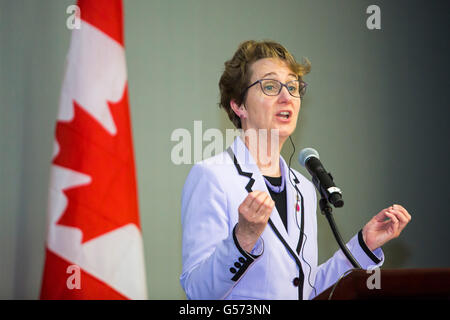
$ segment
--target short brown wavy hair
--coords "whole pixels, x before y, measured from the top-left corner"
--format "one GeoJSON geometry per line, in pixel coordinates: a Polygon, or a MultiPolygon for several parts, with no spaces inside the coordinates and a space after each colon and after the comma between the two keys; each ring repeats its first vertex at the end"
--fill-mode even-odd
{"type": "Polygon", "coordinates": [[[242,104],[245,100],[244,92],[248,85],[251,77],[251,65],[258,60],[265,58],[277,58],[286,62],[291,70],[297,75],[300,81],[304,75],[310,72],[311,66],[310,62],[305,57],[302,64],[298,63],[290,52],[280,44],[270,40],[260,41],[249,40],[240,44],[237,50],[232,58],[224,63],[225,69],[219,81],[219,87],[221,96],[219,106],[223,108],[227,113],[229,118],[238,129],[242,128],[240,119],[235,113],[231,107],[230,103],[233,99],[238,105],[242,104]]]}

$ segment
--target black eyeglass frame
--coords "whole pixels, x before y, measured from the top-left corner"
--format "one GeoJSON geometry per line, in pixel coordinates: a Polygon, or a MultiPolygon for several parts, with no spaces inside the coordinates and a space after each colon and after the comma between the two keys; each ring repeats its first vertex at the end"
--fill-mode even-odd
{"type": "Polygon", "coordinates": [[[268,79],[264,78],[266,79],[261,79],[256,81],[247,87],[244,91],[242,95],[244,99],[246,93],[250,88],[258,83],[260,84],[261,90],[262,92],[268,96],[278,96],[281,92],[282,88],[285,87],[291,96],[297,98],[303,98],[305,92],[304,90],[302,95],[301,91],[305,89],[309,85],[305,82],[300,80],[293,80],[289,81],[286,83],[282,83],[281,81],[274,79],[268,79]],[[279,83],[280,84],[280,88],[278,93],[273,95],[269,94],[266,93],[262,85],[262,81],[266,81],[265,80],[275,81],[279,83]],[[289,91],[288,84],[295,81],[299,81],[299,97],[295,96],[289,91]],[[300,86],[304,85],[303,86],[303,87],[300,86]]]}

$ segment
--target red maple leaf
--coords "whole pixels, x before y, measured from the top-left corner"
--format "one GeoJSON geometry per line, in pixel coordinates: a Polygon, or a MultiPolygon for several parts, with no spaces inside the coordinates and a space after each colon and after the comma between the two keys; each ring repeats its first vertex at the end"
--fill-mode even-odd
{"type": "Polygon", "coordinates": [[[121,99],[117,104],[107,102],[117,130],[116,134],[112,135],[104,129],[102,125],[74,101],[74,118],[70,121],[58,121],[56,127],[56,138],[60,147],[59,152],[52,163],[90,176],[92,181],[88,184],[64,189],[64,193],[68,199],[68,204],[57,224],[79,228],[82,232],[82,243],[130,223],[134,224],[140,229],[138,212],[134,158],[131,133],[127,86],[121,99]]]}

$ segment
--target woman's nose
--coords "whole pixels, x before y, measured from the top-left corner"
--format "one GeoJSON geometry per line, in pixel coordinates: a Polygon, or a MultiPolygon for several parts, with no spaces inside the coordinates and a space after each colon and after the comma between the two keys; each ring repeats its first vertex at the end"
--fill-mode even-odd
{"type": "Polygon", "coordinates": [[[288,90],[285,86],[283,86],[280,93],[279,92],[278,98],[280,103],[282,102],[286,102],[290,101],[293,97],[290,94],[288,90]]]}

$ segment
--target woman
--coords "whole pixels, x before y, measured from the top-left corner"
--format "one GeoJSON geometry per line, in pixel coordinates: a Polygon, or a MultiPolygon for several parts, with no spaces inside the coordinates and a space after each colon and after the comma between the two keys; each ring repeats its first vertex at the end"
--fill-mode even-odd
{"type": "MultiPolygon", "coordinates": [[[[310,70],[309,63],[299,64],[289,52],[278,43],[248,41],[241,44],[231,60],[225,62],[225,70],[220,80],[221,104],[236,127],[244,131],[224,153],[195,164],[188,175],[182,194],[183,258],[183,268],[180,282],[189,299],[311,299],[337,281],[340,276],[353,267],[342,252],[338,251],[325,263],[317,266],[317,251],[316,194],[313,184],[298,172],[290,168],[280,155],[281,148],[295,129],[303,95],[307,86],[302,77],[310,70]]],[[[385,260],[380,246],[398,236],[411,218],[409,214],[402,206],[394,205],[381,211],[366,224],[363,229],[348,242],[347,246],[362,268],[380,266],[385,260]]]]}

